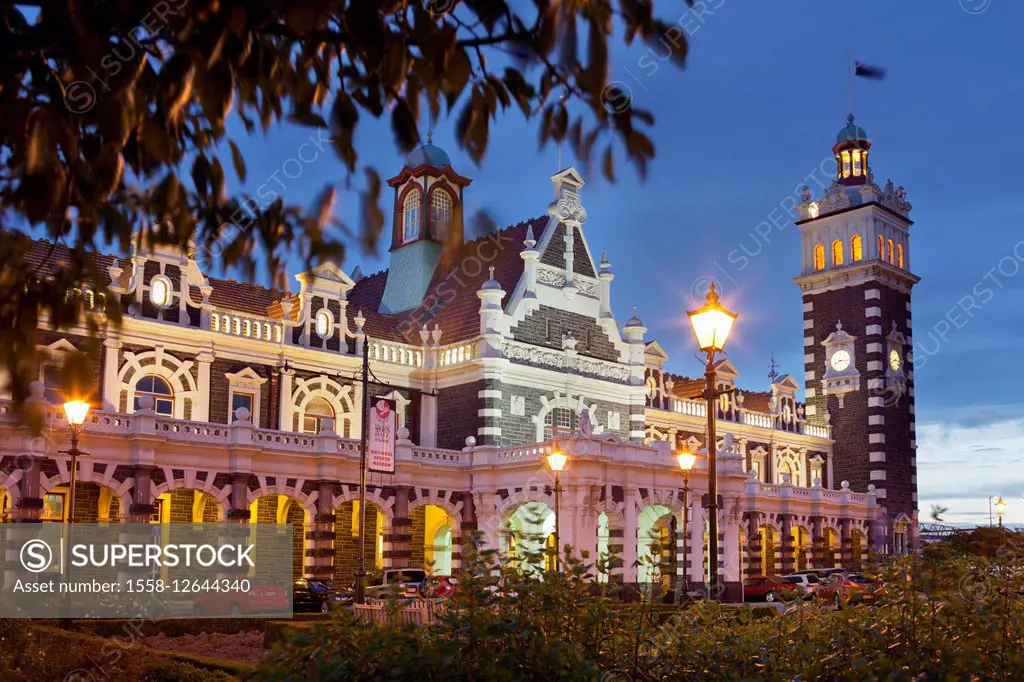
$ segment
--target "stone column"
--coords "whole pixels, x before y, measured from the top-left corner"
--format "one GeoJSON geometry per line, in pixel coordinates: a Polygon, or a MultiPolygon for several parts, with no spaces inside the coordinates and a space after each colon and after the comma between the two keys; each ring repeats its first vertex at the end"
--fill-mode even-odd
{"type": "Polygon", "coordinates": [[[250,523],[251,517],[248,499],[248,484],[251,477],[250,473],[237,472],[231,474],[231,490],[229,498],[229,507],[227,511],[226,520],[243,523],[250,523]]]}
{"type": "Polygon", "coordinates": [[[780,575],[790,575],[795,569],[795,553],[794,551],[795,539],[793,535],[792,514],[780,514],[781,530],[781,549],[780,553],[781,565],[781,570],[780,575]]]}
{"type": "Polygon", "coordinates": [[[120,350],[124,344],[119,340],[109,336],[103,340],[104,349],[102,394],[103,404],[102,409],[108,411],[118,411],[120,407],[119,403],[120,383],[118,378],[120,350]]]}
{"type": "Polygon", "coordinates": [[[279,393],[276,399],[279,399],[278,412],[279,416],[278,429],[284,431],[291,431],[293,421],[292,386],[294,370],[290,368],[283,368],[280,372],[280,384],[279,393]]]}
{"type": "Polygon", "coordinates": [[[155,510],[154,500],[152,496],[152,466],[136,466],[133,475],[133,482],[131,490],[132,502],[125,516],[125,522],[130,523],[148,524],[155,510]]]}
{"type": "Polygon", "coordinates": [[[335,520],[333,501],[335,489],[334,482],[326,480],[320,480],[318,487],[318,494],[312,532],[312,561],[306,561],[306,573],[314,577],[323,579],[330,578],[334,571],[334,542],[336,535],[334,528],[335,520]]]}
{"type": "Polygon", "coordinates": [[[412,538],[412,521],[409,515],[409,503],[412,490],[409,486],[397,486],[395,490],[395,504],[393,509],[394,515],[391,522],[391,526],[385,530],[384,542],[388,549],[384,553],[384,567],[408,567],[412,556],[410,545],[412,538]]]}
{"type": "Polygon", "coordinates": [[[33,523],[39,522],[42,510],[44,505],[41,493],[40,480],[40,458],[37,454],[26,452],[19,454],[15,464],[22,474],[19,483],[20,496],[16,508],[15,518],[16,522],[33,523]]]}
{"type": "Polygon", "coordinates": [[[851,519],[845,517],[840,519],[841,549],[840,562],[842,568],[851,568],[853,565],[853,544],[854,540],[851,535],[851,519]]]}
{"type": "Polygon", "coordinates": [[[453,571],[458,568],[466,568],[463,563],[463,556],[472,552],[472,546],[474,542],[474,536],[478,531],[478,526],[473,495],[467,491],[460,494],[462,503],[461,518],[459,525],[459,535],[456,546],[452,547],[452,567],[453,571]]]}
{"type": "Polygon", "coordinates": [[[827,541],[824,534],[823,519],[821,516],[811,516],[812,534],[812,549],[811,566],[814,568],[831,568],[834,564],[834,559],[829,555],[830,551],[827,546],[827,541]]]}
{"type": "MultiPolygon", "coordinates": [[[[210,410],[210,368],[215,356],[211,349],[203,349],[196,357],[198,372],[197,391],[199,397],[193,402],[192,421],[208,422],[210,410]]],[[[253,407],[258,410],[258,405],[253,407]]]]}
{"type": "Polygon", "coordinates": [[[638,491],[636,487],[624,487],[625,505],[622,558],[623,564],[621,572],[623,582],[629,584],[635,584],[637,580],[637,569],[635,565],[637,558],[638,526],[638,519],[639,511],[636,507],[635,501],[638,491]]]}
{"type": "Polygon", "coordinates": [[[747,548],[748,564],[746,573],[746,577],[755,577],[763,574],[762,555],[763,549],[759,530],[760,522],[760,516],[758,512],[754,511],[749,511],[744,514],[747,524],[747,548]]]}

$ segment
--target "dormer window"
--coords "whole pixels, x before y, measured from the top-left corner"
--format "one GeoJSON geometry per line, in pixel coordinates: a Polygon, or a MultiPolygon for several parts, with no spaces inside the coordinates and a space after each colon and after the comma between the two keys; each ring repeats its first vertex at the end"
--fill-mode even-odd
{"type": "Polygon", "coordinates": [[[431,228],[431,235],[440,241],[444,241],[447,237],[448,229],[452,214],[452,199],[448,192],[443,190],[437,189],[431,196],[431,212],[430,216],[431,228]]]}
{"type": "Polygon", "coordinates": [[[421,195],[419,190],[412,190],[406,197],[403,204],[403,242],[407,242],[415,239],[419,237],[421,222],[421,195]]]}
{"type": "Polygon", "coordinates": [[[164,275],[157,275],[152,280],[150,286],[150,299],[152,303],[158,307],[164,308],[171,304],[171,283],[168,277],[164,275]]]}
{"type": "Polygon", "coordinates": [[[322,338],[326,338],[331,334],[333,327],[333,321],[331,313],[327,309],[322,309],[317,313],[316,320],[316,333],[322,338]]]}

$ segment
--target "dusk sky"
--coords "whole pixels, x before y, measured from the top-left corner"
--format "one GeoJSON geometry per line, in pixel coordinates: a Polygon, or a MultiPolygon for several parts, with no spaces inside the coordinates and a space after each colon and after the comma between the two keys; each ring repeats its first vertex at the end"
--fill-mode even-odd
{"type": "MultiPolygon", "coordinates": [[[[831,147],[847,115],[846,56],[887,69],[883,82],[855,79],[852,99],[856,122],[870,134],[875,182],[903,185],[913,206],[909,266],[922,280],[914,289],[913,334],[919,367],[916,388],[920,509],[925,521],[933,503],[949,507],[945,520],[954,523],[988,522],[988,495],[1005,497],[1008,523],[1024,523],[1024,425],[1020,349],[1024,303],[1024,172],[1020,157],[1024,87],[1019,70],[1024,61],[1024,5],[1003,0],[932,0],[926,3],[707,0],[703,18],[683,10],[683,3],[659,2],[661,17],[678,21],[691,38],[690,64],[684,72],[659,61],[666,48],[624,47],[616,36],[611,77],[631,90],[636,105],[654,112],[657,156],[644,183],[622,162],[615,185],[586,169],[582,200],[590,215],[584,231],[595,254],[607,247],[614,271],[613,299],[620,324],[635,303],[650,332],[671,354],[670,370],[692,376],[701,371],[684,314],[711,276],[722,286],[725,302],[740,315],[729,349],[744,388],[766,389],[770,354],[803,385],[802,310],[799,289],[790,281],[800,271],[799,233],[787,211],[804,181],[821,197],[822,168],[830,169],[831,147]],[[957,302],[974,290],[979,307],[964,314],[957,302]],[[758,228],[774,217],[784,228],[758,228]]],[[[456,170],[474,180],[466,194],[467,211],[488,210],[501,225],[545,214],[558,161],[556,147],[538,151],[536,127],[512,112],[493,126],[490,147],[482,167],[476,167],[453,141],[454,118],[436,124],[433,141],[450,153],[456,170]]],[[[307,141],[311,130],[286,127],[244,142],[249,174],[246,190],[254,191],[307,141]]],[[[358,140],[362,159],[388,178],[403,164],[385,125],[362,119],[358,140]]],[[[285,181],[288,201],[307,205],[325,183],[338,181],[345,172],[331,152],[304,167],[299,178],[285,181]]],[[[367,273],[386,267],[386,244],[379,255],[350,254],[345,270],[359,263],[367,273]]],[[[342,197],[338,217],[357,225],[355,195],[342,197]]],[[[567,146],[563,165],[574,163],[567,146]]]]}

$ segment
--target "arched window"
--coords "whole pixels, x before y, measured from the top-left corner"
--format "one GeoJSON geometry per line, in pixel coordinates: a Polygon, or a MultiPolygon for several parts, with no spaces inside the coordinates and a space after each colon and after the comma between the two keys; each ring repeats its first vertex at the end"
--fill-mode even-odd
{"type": "Polygon", "coordinates": [[[321,309],[317,314],[316,319],[316,333],[322,338],[326,338],[331,334],[333,325],[332,317],[329,311],[325,309],[321,309]]]}
{"type": "Polygon", "coordinates": [[[860,235],[854,235],[851,240],[851,245],[852,261],[859,261],[863,259],[863,249],[862,240],[860,235]]]}
{"type": "Polygon", "coordinates": [[[324,419],[334,419],[335,414],[332,406],[325,398],[318,397],[313,399],[306,405],[303,417],[303,432],[308,433],[319,433],[322,429],[324,419]]]}
{"type": "Polygon", "coordinates": [[[443,190],[438,189],[431,194],[431,212],[430,216],[431,230],[431,235],[437,239],[443,241],[447,238],[448,228],[451,220],[452,212],[452,199],[448,192],[443,190]]]}
{"type": "Polygon", "coordinates": [[[549,411],[545,416],[544,439],[549,440],[556,435],[575,431],[578,425],[578,414],[576,411],[566,407],[556,407],[549,411]]]}
{"type": "Polygon", "coordinates": [[[173,391],[169,383],[163,378],[156,375],[148,375],[141,378],[135,385],[134,404],[134,410],[140,410],[140,400],[143,396],[150,395],[154,400],[153,410],[158,414],[169,416],[173,416],[174,408],[174,398],[173,391]]]}
{"type": "Polygon", "coordinates": [[[421,195],[419,190],[413,190],[406,196],[403,206],[403,242],[411,241],[419,236],[421,222],[420,218],[421,200],[421,195]]]}
{"type": "Polygon", "coordinates": [[[150,299],[153,304],[162,308],[168,306],[171,302],[171,282],[165,275],[158,275],[151,280],[150,291],[150,299]]]}
{"type": "Polygon", "coordinates": [[[823,244],[816,244],[814,251],[814,264],[815,270],[823,270],[825,267],[825,250],[823,244]]]}
{"type": "Polygon", "coordinates": [[[832,255],[833,265],[842,265],[844,261],[843,246],[843,242],[840,240],[835,240],[832,244],[832,255]]]}
{"type": "Polygon", "coordinates": [[[896,244],[897,252],[897,264],[900,269],[904,268],[904,252],[903,248],[901,244],[896,244]]]}
{"type": "Polygon", "coordinates": [[[861,150],[853,150],[853,176],[860,176],[862,171],[861,158],[861,150]]]}
{"type": "Polygon", "coordinates": [[[851,160],[850,153],[846,151],[841,152],[842,162],[842,174],[843,178],[848,178],[851,174],[851,160]]]}
{"type": "Polygon", "coordinates": [[[788,474],[791,477],[790,480],[795,483],[793,480],[793,471],[792,467],[790,463],[786,461],[782,461],[779,466],[778,477],[778,483],[780,484],[784,482],[784,476],[788,474]]]}
{"type": "Polygon", "coordinates": [[[892,239],[888,239],[888,261],[891,265],[894,263],[894,243],[892,239]]]}

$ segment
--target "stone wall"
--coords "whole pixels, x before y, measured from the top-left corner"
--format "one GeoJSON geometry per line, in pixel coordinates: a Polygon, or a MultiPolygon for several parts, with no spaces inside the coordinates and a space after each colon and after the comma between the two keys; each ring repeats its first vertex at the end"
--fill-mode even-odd
{"type": "Polygon", "coordinates": [[[441,448],[460,449],[465,447],[465,439],[469,436],[477,437],[479,428],[483,425],[483,420],[478,414],[478,409],[482,402],[478,393],[485,389],[485,382],[482,380],[439,390],[437,402],[438,409],[437,446],[441,448]]]}
{"type": "Polygon", "coordinates": [[[613,362],[620,362],[619,353],[610,337],[594,318],[569,311],[541,305],[538,309],[530,313],[511,330],[514,340],[525,343],[562,350],[562,335],[570,332],[577,342],[576,351],[581,355],[613,362]]]}
{"type": "MultiPolygon", "coordinates": [[[[499,385],[502,392],[500,403],[502,411],[500,445],[504,447],[526,444],[537,442],[537,427],[533,418],[539,414],[543,406],[541,396],[554,401],[554,392],[503,382],[499,385]],[[523,415],[513,414],[513,400],[515,399],[517,410],[522,398],[523,415]]],[[[604,427],[604,433],[612,433],[626,441],[629,435],[629,420],[630,408],[628,404],[599,399],[591,395],[582,394],[586,406],[596,404],[597,408],[595,416],[598,424],[604,427]],[[608,412],[616,412],[619,416],[619,429],[610,429],[608,425],[608,412]]],[[[572,398],[577,398],[580,394],[574,394],[572,398]]]]}

